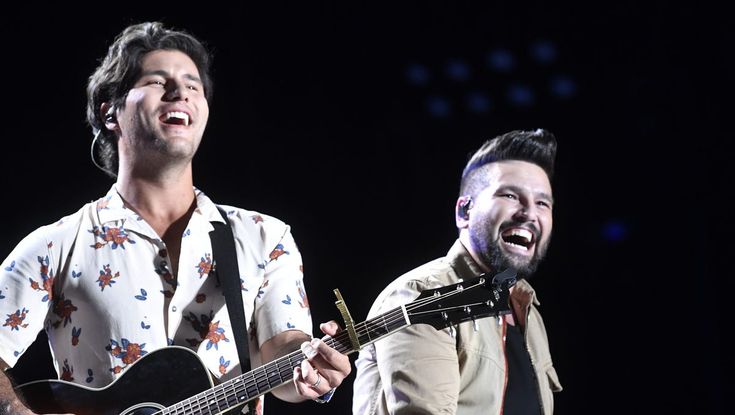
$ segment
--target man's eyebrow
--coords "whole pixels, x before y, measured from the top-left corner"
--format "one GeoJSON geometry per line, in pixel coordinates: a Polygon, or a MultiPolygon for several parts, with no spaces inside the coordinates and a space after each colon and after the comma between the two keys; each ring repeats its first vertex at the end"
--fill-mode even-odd
{"type": "Polygon", "coordinates": [[[185,74],[184,77],[185,78],[198,83],[201,84],[203,84],[202,80],[198,77],[191,74],[185,74]]]}
{"type": "MultiPolygon", "coordinates": [[[[502,185],[497,190],[498,192],[503,191],[510,191],[518,194],[525,193],[523,189],[517,186],[513,185],[502,185]]],[[[554,202],[553,196],[545,192],[537,192],[533,195],[538,198],[549,201],[553,206],[554,202]]]]}
{"type": "Polygon", "coordinates": [[[539,198],[547,200],[552,206],[554,203],[554,199],[551,195],[544,192],[539,192],[535,195],[539,198]]]}
{"type": "MultiPolygon", "coordinates": [[[[172,76],[167,71],[163,70],[156,70],[152,71],[148,71],[141,73],[141,77],[147,76],[156,75],[166,78],[172,76]]],[[[203,84],[202,80],[198,77],[194,75],[186,73],[183,77],[188,80],[196,82],[200,84],[203,84]]]]}

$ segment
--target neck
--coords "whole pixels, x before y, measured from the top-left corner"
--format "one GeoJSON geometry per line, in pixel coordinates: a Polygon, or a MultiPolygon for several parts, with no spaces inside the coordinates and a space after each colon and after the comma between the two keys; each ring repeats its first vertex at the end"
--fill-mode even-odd
{"type": "Polygon", "coordinates": [[[144,218],[162,236],[170,225],[184,217],[190,215],[191,211],[196,207],[191,170],[191,164],[177,175],[170,172],[154,175],[148,175],[136,174],[136,170],[120,168],[116,188],[126,205],[144,218]]]}

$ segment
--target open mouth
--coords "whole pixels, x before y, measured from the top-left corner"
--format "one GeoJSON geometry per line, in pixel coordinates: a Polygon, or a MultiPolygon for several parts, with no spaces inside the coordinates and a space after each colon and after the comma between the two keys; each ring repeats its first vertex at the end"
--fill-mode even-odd
{"type": "Polygon", "coordinates": [[[164,114],[160,117],[161,121],[166,124],[173,125],[190,126],[190,117],[187,113],[179,111],[172,111],[164,114]]]}
{"type": "Polygon", "coordinates": [[[533,232],[523,228],[511,228],[502,232],[501,235],[502,240],[508,245],[515,248],[527,251],[531,249],[535,242],[535,236],[533,232]]]}

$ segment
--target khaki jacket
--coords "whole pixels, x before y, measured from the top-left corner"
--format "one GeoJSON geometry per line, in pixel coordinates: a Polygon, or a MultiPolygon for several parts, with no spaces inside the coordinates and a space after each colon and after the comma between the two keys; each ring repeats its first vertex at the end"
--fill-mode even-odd
{"type": "MultiPolygon", "coordinates": [[[[362,349],[356,362],[357,369],[353,397],[353,415],[423,414],[501,414],[506,383],[506,361],[504,345],[506,323],[503,318],[490,317],[476,320],[478,331],[474,330],[472,322],[466,322],[455,326],[455,334],[448,329],[438,330],[427,324],[415,324],[394,333],[362,349]]],[[[460,242],[456,241],[446,256],[415,269],[393,281],[378,297],[369,311],[369,319],[415,299],[422,290],[448,285],[482,274],[480,269],[460,242]]],[[[531,286],[522,279],[516,285],[512,294],[512,303],[519,320],[525,320],[525,338],[538,381],[539,394],[545,415],[553,414],[553,393],[562,389],[552,363],[545,327],[536,307],[539,303],[531,286]]]]}

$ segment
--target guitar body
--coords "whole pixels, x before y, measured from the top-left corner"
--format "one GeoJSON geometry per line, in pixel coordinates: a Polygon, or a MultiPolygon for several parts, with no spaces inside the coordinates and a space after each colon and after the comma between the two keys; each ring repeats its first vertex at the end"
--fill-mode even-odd
{"type": "Polygon", "coordinates": [[[149,415],[208,389],[213,386],[209,372],[195,353],[185,348],[171,346],[151,352],[142,357],[124,372],[122,376],[106,387],[97,389],[59,380],[41,381],[30,382],[19,386],[15,389],[23,398],[31,410],[37,413],[71,413],[79,415],[149,415]]]}

